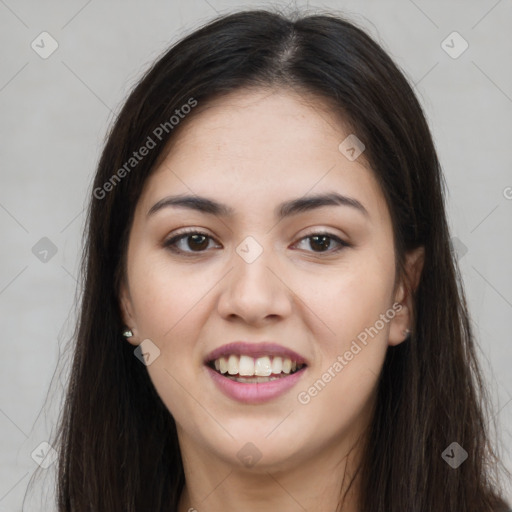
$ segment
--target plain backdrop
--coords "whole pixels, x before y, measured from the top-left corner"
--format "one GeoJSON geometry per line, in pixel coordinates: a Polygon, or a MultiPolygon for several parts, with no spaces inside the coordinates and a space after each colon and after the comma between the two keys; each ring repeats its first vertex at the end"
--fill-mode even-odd
{"type": "MultiPolygon", "coordinates": [[[[90,193],[91,180],[108,126],[131,88],[154,59],[173,42],[220,13],[270,5],[306,7],[306,2],[253,2],[221,0],[136,1],[69,0],[65,2],[0,0],[0,138],[1,150],[0,225],[2,236],[0,263],[1,356],[0,361],[0,511],[19,511],[27,485],[37,466],[36,461],[56,423],[66,377],[66,345],[72,335],[75,318],[75,298],[85,206],[90,193]],[[62,373],[54,373],[58,365],[63,367],[62,373]],[[47,401],[52,376],[54,385],[47,401]]],[[[449,220],[484,366],[494,402],[494,416],[501,430],[503,458],[511,469],[512,426],[512,274],[510,270],[512,258],[512,68],[512,0],[447,1],[405,0],[383,1],[337,1],[309,3],[310,11],[335,9],[365,28],[390,54],[413,84],[427,115],[446,177],[449,220]]],[[[49,504],[46,508],[27,502],[24,510],[54,510],[49,504]]],[[[55,464],[40,472],[50,475],[55,464]]],[[[44,488],[51,495],[51,479],[44,488]]]]}

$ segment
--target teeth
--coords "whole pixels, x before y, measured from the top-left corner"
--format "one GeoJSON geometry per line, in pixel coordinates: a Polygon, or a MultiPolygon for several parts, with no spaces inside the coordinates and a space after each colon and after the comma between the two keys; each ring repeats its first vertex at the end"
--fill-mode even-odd
{"type": "MultiPolygon", "coordinates": [[[[267,356],[256,358],[254,366],[254,374],[258,376],[270,376],[272,372],[272,368],[270,358],[267,356]]],[[[243,357],[247,357],[242,355],[241,360],[243,357]]]]}
{"type": "MultiPolygon", "coordinates": [[[[238,372],[240,376],[253,376],[255,373],[255,366],[254,359],[246,355],[242,355],[239,359],[238,372]]],[[[259,372],[255,374],[260,375],[259,372]]]]}
{"type": "Polygon", "coordinates": [[[248,383],[256,383],[269,382],[274,380],[278,380],[282,377],[271,376],[267,377],[251,376],[253,377],[241,377],[229,376],[230,380],[247,384],[248,383]]]}
{"type": "Polygon", "coordinates": [[[228,361],[228,373],[231,375],[236,375],[238,372],[239,368],[239,356],[235,355],[230,355],[228,361]]]}
{"type": "Polygon", "coordinates": [[[238,375],[240,377],[269,377],[272,375],[278,375],[282,373],[289,374],[302,368],[303,365],[293,361],[289,358],[266,356],[255,358],[245,355],[238,355],[232,354],[227,357],[223,356],[214,361],[214,368],[222,374],[227,373],[232,376],[238,375]]]}
{"type": "Polygon", "coordinates": [[[272,365],[272,373],[277,374],[281,373],[282,369],[282,365],[283,361],[281,357],[277,356],[273,358],[272,365]]]}

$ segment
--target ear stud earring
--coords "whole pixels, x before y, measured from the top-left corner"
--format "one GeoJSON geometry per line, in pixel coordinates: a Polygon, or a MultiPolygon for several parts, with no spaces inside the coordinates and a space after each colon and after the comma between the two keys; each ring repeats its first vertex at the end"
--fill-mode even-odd
{"type": "Polygon", "coordinates": [[[133,332],[128,328],[124,330],[122,334],[124,337],[128,338],[133,336],[133,332]]]}
{"type": "Polygon", "coordinates": [[[409,336],[411,332],[410,329],[404,329],[402,332],[404,336],[408,337],[409,336]]]}

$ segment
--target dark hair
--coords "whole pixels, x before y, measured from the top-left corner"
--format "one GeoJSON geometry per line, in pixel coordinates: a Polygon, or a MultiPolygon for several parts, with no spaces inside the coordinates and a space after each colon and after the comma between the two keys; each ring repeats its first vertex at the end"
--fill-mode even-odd
{"type": "Polygon", "coordinates": [[[490,512],[506,505],[500,500],[498,461],[489,440],[483,399],[486,395],[475,352],[475,345],[457,264],[452,251],[444,204],[444,182],[432,139],[421,108],[410,85],[386,52],[360,28],[336,15],[287,15],[259,10],[221,16],[176,43],[147,72],[129,96],[110,132],[96,172],[88,216],[88,228],[82,269],[84,286],[70,381],[56,442],[60,447],[57,494],[59,511],[176,511],[185,480],[174,420],[152,385],[147,372],[123,338],[118,293],[134,210],[145,182],[178,130],[214,98],[248,87],[288,88],[321,100],[331,107],[367,147],[364,155],[381,187],[393,221],[398,276],[403,274],[406,250],[425,246],[424,270],[414,297],[414,332],[408,341],[388,349],[378,386],[378,400],[360,469],[362,512],[490,512]],[[440,454],[455,440],[470,456],[455,472],[443,459],[440,454]],[[125,164],[159,126],[158,146],[128,171],[125,164]],[[198,104],[175,130],[171,118],[184,105],[198,104]]]}

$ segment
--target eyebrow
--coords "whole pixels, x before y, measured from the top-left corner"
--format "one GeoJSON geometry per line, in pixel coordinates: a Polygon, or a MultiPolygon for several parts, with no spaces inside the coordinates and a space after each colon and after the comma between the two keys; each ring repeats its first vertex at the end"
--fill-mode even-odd
{"type": "MultiPolygon", "coordinates": [[[[369,213],[360,201],[354,198],[343,195],[335,192],[330,193],[311,195],[283,202],[275,209],[275,216],[279,221],[290,216],[326,206],[345,206],[350,207],[363,214],[364,216],[369,217],[369,213]]],[[[194,195],[179,195],[165,197],[152,206],[148,212],[148,217],[165,208],[170,207],[179,207],[197,211],[212,215],[224,217],[233,217],[235,213],[234,209],[224,204],[220,203],[208,198],[194,195]]]]}

